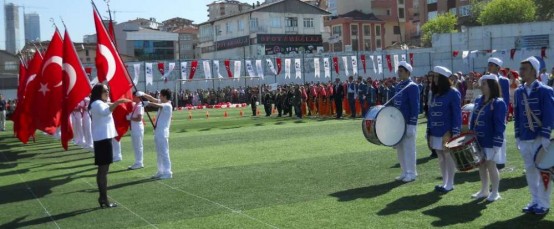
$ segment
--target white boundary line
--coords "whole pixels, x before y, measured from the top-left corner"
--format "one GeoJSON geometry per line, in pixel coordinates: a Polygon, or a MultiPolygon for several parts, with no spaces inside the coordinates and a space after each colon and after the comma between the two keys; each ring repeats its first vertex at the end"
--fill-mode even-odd
{"type": "MultiPolygon", "coordinates": [[[[195,194],[172,186],[165,183],[160,180],[156,180],[156,182],[161,184],[169,188],[197,198],[208,202],[217,206],[228,210],[232,212],[243,216],[249,219],[265,225],[271,228],[279,229],[277,228],[280,228],[276,226],[265,222],[261,220],[242,212],[241,210],[237,210],[217,202],[201,196],[195,194]]],[[[144,174],[136,171],[137,170],[130,170],[133,172],[142,176],[146,178],[150,178],[148,176],[144,176],[144,174]]],[[[124,169],[126,169],[125,168],[118,165],[117,166],[124,169]]]]}
{"type": "MultiPolygon", "coordinates": [[[[19,179],[24,183],[27,190],[32,194],[34,198],[40,205],[44,211],[55,225],[59,229],[61,228],[56,221],[52,216],[47,209],[36,195],[29,185],[28,185],[27,181],[23,179],[19,172],[17,174],[19,179]]],[[[8,159],[3,152],[1,153],[7,163],[8,159]]]]}

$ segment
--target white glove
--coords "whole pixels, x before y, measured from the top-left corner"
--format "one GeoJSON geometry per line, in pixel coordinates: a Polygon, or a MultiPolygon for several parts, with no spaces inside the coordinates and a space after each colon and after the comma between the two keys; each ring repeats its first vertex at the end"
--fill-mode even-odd
{"type": "Polygon", "coordinates": [[[417,132],[417,128],[416,125],[407,125],[406,136],[409,137],[413,137],[415,136],[417,132]]]}
{"type": "Polygon", "coordinates": [[[541,139],[541,143],[544,149],[544,150],[548,151],[549,146],[551,141],[550,140],[550,139],[542,137],[541,139]]]}
{"type": "Polygon", "coordinates": [[[146,107],[148,106],[150,102],[148,101],[143,101],[143,106],[146,107]]]}
{"type": "Polygon", "coordinates": [[[127,114],[129,115],[126,115],[126,120],[130,121],[131,119],[131,114],[127,114]]]}
{"type": "Polygon", "coordinates": [[[145,95],[145,93],[141,91],[136,91],[135,94],[137,97],[141,97],[145,95]]]}

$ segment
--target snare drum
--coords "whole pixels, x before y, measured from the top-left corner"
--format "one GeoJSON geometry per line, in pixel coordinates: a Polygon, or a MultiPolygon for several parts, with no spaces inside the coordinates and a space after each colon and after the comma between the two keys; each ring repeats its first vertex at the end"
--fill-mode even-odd
{"type": "Polygon", "coordinates": [[[406,131],[406,126],[404,117],[400,110],[392,106],[385,106],[379,105],[370,108],[362,122],[362,129],[364,135],[369,142],[377,145],[394,146],[398,144],[402,139],[406,131]]]}
{"type": "Polygon", "coordinates": [[[553,146],[552,141],[551,139],[551,143],[548,149],[544,150],[542,146],[539,147],[536,152],[534,158],[536,168],[540,170],[549,171],[554,174],[554,144],[553,146]]]}
{"type": "Polygon", "coordinates": [[[458,170],[463,172],[471,170],[478,167],[480,159],[479,154],[481,152],[481,148],[478,143],[475,134],[471,133],[466,133],[453,138],[444,145],[450,152],[458,170]]]}
{"type": "Polygon", "coordinates": [[[461,127],[462,133],[468,132],[470,127],[471,120],[471,116],[475,106],[473,103],[469,103],[469,104],[464,105],[461,110],[462,110],[462,123],[461,127]]]}

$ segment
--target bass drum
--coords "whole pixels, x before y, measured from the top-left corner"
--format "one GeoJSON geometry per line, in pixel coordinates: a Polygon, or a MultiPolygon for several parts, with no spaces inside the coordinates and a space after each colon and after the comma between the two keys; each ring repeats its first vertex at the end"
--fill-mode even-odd
{"type": "Polygon", "coordinates": [[[390,106],[386,106],[379,105],[370,108],[362,122],[362,127],[363,133],[367,140],[375,145],[394,146],[398,144],[402,139],[406,131],[406,127],[405,120],[401,111],[394,107],[390,106]]]}
{"type": "Polygon", "coordinates": [[[551,143],[548,149],[544,149],[541,145],[537,150],[535,154],[534,159],[536,167],[540,170],[546,171],[550,171],[553,175],[554,173],[554,140],[551,140],[551,143]]]}

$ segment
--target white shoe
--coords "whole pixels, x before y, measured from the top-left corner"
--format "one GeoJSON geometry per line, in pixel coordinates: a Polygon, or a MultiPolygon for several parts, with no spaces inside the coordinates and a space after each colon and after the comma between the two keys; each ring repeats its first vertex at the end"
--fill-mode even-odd
{"type": "Polygon", "coordinates": [[[172,174],[165,174],[161,175],[158,179],[164,180],[165,179],[171,179],[172,178],[172,174]]]}
{"type": "Polygon", "coordinates": [[[156,173],[155,175],[150,178],[152,179],[158,179],[163,175],[160,173],[156,173]]]}
{"type": "Polygon", "coordinates": [[[403,173],[404,174],[402,174],[399,176],[395,178],[395,180],[400,181],[404,179],[404,177],[405,179],[407,175],[403,173]]]}
{"type": "Polygon", "coordinates": [[[113,163],[121,161],[123,159],[119,158],[114,158],[112,162],[115,162],[113,163]]]}
{"type": "Polygon", "coordinates": [[[128,167],[128,170],[133,170],[140,169],[144,167],[143,165],[134,164],[134,165],[128,167]]]}
{"type": "Polygon", "coordinates": [[[492,202],[493,202],[501,198],[502,197],[498,194],[500,193],[493,193],[495,192],[491,193],[487,198],[487,201],[492,202]]]}
{"type": "Polygon", "coordinates": [[[411,182],[416,180],[416,176],[412,175],[408,175],[403,179],[401,180],[406,183],[408,182],[411,182]]]}
{"type": "Polygon", "coordinates": [[[474,199],[478,199],[485,198],[489,196],[489,193],[483,193],[480,191],[476,193],[471,196],[474,199]]]}

